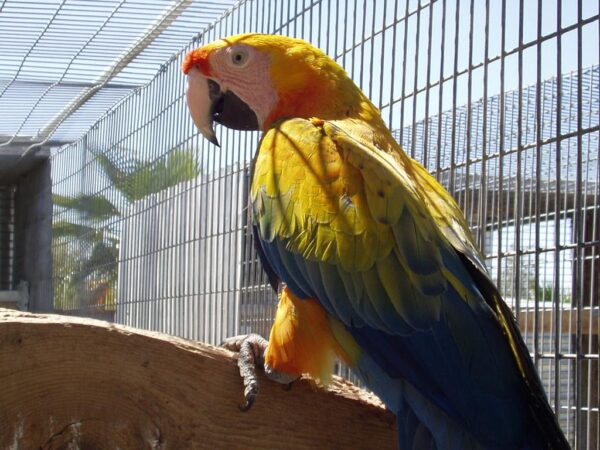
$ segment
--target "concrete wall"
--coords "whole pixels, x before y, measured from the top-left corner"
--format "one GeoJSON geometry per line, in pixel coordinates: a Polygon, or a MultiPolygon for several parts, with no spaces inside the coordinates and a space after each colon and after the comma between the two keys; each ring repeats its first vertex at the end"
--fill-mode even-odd
{"type": "Polygon", "coordinates": [[[16,181],[15,202],[15,282],[27,281],[30,287],[29,304],[29,310],[39,312],[47,312],[53,310],[52,267],[52,256],[51,252],[52,234],[52,194],[50,164],[49,160],[45,160],[30,170],[16,181]]]}
{"type": "Polygon", "coordinates": [[[13,186],[9,185],[4,186],[0,185],[0,290],[10,290],[14,288],[13,273],[13,267],[14,254],[13,250],[14,240],[14,190],[13,186]]]}

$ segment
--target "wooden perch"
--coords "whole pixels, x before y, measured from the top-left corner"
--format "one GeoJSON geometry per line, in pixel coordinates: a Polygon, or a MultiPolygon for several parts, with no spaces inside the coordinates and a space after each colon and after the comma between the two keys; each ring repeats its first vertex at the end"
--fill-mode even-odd
{"type": "Polygon", "coordinates": [[[313,388],[308,380],[297,382],[289,392],[262,376],[260,393],[252,409],[246,413],[239,412],[243,388],[234,355],[226,350],[157,333],[147,332],[95,320],[53,315],[37,315],[0,309],[0,449],[56,449],[71,448],[94,449],[187,449],[191,448],[230,449],[337,448],[396,449],[395,418],[373,396],[336,377],[328,390],[313,388]]]}

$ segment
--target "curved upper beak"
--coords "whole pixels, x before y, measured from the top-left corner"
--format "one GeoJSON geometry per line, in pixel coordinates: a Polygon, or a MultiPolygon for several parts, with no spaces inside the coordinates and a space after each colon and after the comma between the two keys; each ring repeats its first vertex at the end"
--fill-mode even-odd
{"type": "Polygon", "coordinates": [[[229,128],[237,130],[260,130],[256,114],[248,105],[230,90],[223,90],[219,84],[211,78],[206,77],[198,67],[192,67],[187,72],[188,81],[187,98],[188,107],[194,122],[204,137],[215,145],[219,146],[212,123],[215,121],[229,128]]]}
{"type": "Polygon", "coordinates": [[[204,76],[198,68],[194,67],[189,70],[187,76],[188,80],[187,99],[188,107],[194,123],[205,138],[218,147],[219,143],[216,137],[213,126],[213,118],[215,105],[220,96],[220,89],[215,82],[210,83],[210,80],[204,76]]]}

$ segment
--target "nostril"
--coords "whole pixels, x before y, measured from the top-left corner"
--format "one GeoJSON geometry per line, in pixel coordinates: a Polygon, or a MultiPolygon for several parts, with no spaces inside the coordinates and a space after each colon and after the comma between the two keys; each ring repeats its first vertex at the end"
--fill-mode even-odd
{"type": "Polygon", "coordinates": [[[188,74],[193,68],[197,68],[204,76],[210,76],[210,66],[208,60],[209,52],[210,51],[204,48],[200,48],[189,52],[186,56],[182,66],[182,69],[185,74],[188,74]]]}

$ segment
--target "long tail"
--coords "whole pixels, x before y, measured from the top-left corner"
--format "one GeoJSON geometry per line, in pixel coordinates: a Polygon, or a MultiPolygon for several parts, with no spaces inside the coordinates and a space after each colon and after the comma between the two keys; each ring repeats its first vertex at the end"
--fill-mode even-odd
{"type": "Polygon", "coordinates": [[[462,258],[465,266],[474,280],[488,305],[493,309],[499,318],[502,327],[510,342],[516,360],[524,380],[527,392],[530,414],[535,427],[530,434],[529,444],[532,449],[570,450],[571,448],[548,402],[541,380],[521,335],[516,321],[510,309],[502,299],[495,285],[486,275],[476,268],[466,255],[457,252],[462,258]]]}
{"type": "Polygon", "coordinates": [[[399,449],[402,450],[406,449],[411,450],[438,450],[433,437],[425,425],[419,419],[411,408],[406,404],[404,410],[397,413],[397,424],[399,449]]]}
{"type": "Polygon", "coordinates": [[[423,396],[414,388],[407,383],[403,383],[402,395],[397,412],[397,421],[399,445],[400,450],[418,450],[422,449],[431,450],[485,450],[471,434],[423,396]]]}

